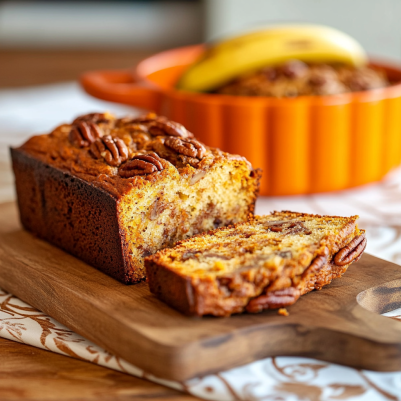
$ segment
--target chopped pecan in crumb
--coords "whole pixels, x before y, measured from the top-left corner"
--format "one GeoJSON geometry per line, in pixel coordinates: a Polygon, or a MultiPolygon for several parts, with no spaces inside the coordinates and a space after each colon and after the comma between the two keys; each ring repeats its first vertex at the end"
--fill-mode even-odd
{"type": "Polygon", "coordinates": [[[279,222],[275,224],[274,223],[268,226],[269,230],[275,232],[282,232],[286,235],[290,235],[301,234],[309,235],[313,232],[304,226],[303,222],[297,221],[285,221],[283,222],[279,222]]]}
{"type": "Polygon", "coordinates": [[[103,158],[108,164],[114,167],[118,167],[119,166],[128,159],[128,149],[126,145],[122,139],[118,138],[114,138],[109,135],[107,135],[100,138],[96,139],[91,145],[90,151],[95,158],[99,159],[103,158]]]}
{"type": "Polygon", "coordinates": [[[282,258],[286,259],[290,259],[292,258],[292,254],[291,250],[286,250],[288,251],[282,251],[278,252],[278,255],[282,258]]]}
{"type": "Polygon", "coordinates": [[[279,309],[278,310],[278,314],[282,316],[289,316],[289,313],[286,308],[281,308],[279,309]]]}
{"type": "Polygon", "coordinates": [[[316,257],[315,258],[312,262],[310,266],[307,268],[303,274],[305,276],[309,274],[315,274],[319,272],[327,263],[328,261],[329,251],[327,247],[325,249],[325,253],[316,257]]]}
{"type": "Polygon", "coordinates": [[[190,157],[194,158],[201,159],[205,156],[206,149],[201,143],[194,139],[170,137],[165,140],[164,144],[169,148],[180,154],[190,157]]]}
{"type": "Polygon", "coordinates": [[[190,187],[191,186],[195,184],[201,180],[202,178],[206,176],[206,171],[200,170],[201,171],[197,171],[191,178],[189,182],[190,187]]]}
{"type": "Polygon", "coordinates": [[[79,121],[72,125],[71,130],[69,134],[69,139],[72,144],[78,147],[84,147],[88,146],[98,138],[100,138],[103,134],[102,132],[96,123],[89,121],[79,121]]]}
{"type": "Polygon", "coordinates": [[[156,153],[152,152],[145,155],[136,155],[129,161],[119,168],[119,174],[121,177],[128,178],[133,177],[139,175],[144,175],[153,173],[164,169],[159,156],[156,153]]]}

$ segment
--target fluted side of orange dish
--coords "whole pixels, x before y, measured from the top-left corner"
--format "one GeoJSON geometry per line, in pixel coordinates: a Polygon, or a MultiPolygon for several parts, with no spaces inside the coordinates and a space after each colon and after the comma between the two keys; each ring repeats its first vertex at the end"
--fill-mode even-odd
{"type": "MultiPolygon", "coordinates": [[[[134,77],[125,71],[118,80],[115,72],[95,72],[84,75],[81,82],[88,93],[100,98],[151,109],[183,124],[207,145],[220,148],[231,153],[244,155],[254,166],[263,169],[261,195],[291,195],[340,190],[380,180],[388,172],[401,163],[401,84],[386,88],[356,93],[331,96],[307,96],[289,99],[279,99],[259,97],[243,97],[183,92],[174,89],[174,85],[185,68],[204,50],[198,46],[161,53],[142,62],[138,67],[134,77]]],[[[380,64],[393,81],[401,81],[401,70],[380,64]]]]}

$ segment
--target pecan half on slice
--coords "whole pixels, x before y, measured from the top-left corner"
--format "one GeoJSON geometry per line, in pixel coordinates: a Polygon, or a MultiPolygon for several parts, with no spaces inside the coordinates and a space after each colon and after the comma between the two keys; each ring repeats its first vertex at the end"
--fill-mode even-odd
{"type": "Polygon", "coordinates": [[[164,145],[178,153],[186,156],[201,159],[205,156],[206,149],[201,143],[194,139],[170,137],[165,140],[164,145]]]}
{"type": "Polygon", "coordinates": [[[348,245],[343,248],[335,255],[334,259],[334,263],[338,266],[343,266],[348,264],[354,261],[358,261],[366,247],[367,241],[365,234],[360,235],[355,237],[348,245]]]}
{"type": "Polygon", "coordinates": [[[128,159],[128,149],[126,145],[122,139],[118,138],[114,138],[109,135],[107,135],[97,139],[91,144],[90,150],[93,156],[97,159],[103,158],[110,166],[117,167],[119,166],[128,159]]]}
{"type": "Polygon", "coordinates": [[[169,121],[162,118],[158,118],[149,124],[149,132],[154,136],[169,136],[187,138],[193,138],[193,134],[187,130],[184,126],[178,123],[173,121],[169,121]]]}
{"type": "Polygon", "coordinates": [[[153,173],[159,171],[163,170],[164,168],[161,162],[161,159],[156,153],[152,152],[145,155],[139,155],[135,156],[129,161],[119,168],[119,175],[124,178],[130,178],[139,175],[144,175],[153,173]]]}
{"type": "Polygon", "coordinates": [[[78,147],[84,147],[88,146],[98,138],[100,138],[103,134],[100,129],[96,124],[97,123],[83,121],[79,121],[72,125],[71,130],[69,134],[69,139],[72,144],[78,147]]]}
{"type": "Polygon", "coordinates": [[[313,274],[317,273],[326,265],[328,261],[329,251],[327,247],[326,247],[323,255],[320,255],[316,256],[308,268],[304,271],[303,276],[313,273],[313,274]]]}
{"type": "Polygon", "coordinates": [[[255,298],[250,301],[246,307],[247,312],[252,313],[256,313],[261,311],[265,309],[273,309],[285,307],[293,304],[297,301],[301,294],[299,289],[295,287],[289,287],[284,289],[268,292],[255,298]]]}

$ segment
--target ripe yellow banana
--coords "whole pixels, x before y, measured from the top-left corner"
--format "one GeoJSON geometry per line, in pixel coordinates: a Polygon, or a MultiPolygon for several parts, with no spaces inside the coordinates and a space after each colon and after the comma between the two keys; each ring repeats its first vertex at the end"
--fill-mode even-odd
{"type": "Polygon", "coordinates": [[[251,32],[243,35],[224,40],[211,46],[200,60],[193,64],[183,75],[177,85],[178,89],[200,92],[211,91],[223,85],[233,79],[243,74],[254,71],[267,66],[279,64],[290,59],[297,59],[307,62],[338,62],[357,66],[366,63],[367,59],[365,52],[358,42],[346,34],[330,27],[314,25],[286,25],[273,27],[264,30],[251,32]]]}

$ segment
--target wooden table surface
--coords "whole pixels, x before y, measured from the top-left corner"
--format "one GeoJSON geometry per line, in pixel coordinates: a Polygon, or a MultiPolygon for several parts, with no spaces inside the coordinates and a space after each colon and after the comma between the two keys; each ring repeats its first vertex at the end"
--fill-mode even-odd
{"type": "Polygon", "coordinates": [[[74,80],[84,71],[100,69],[107,69],[128,68],[134,66],[141,60],[156,52],[152,51],[112,50],[102,51],[70,50],[72,51],[48,50],[0,50],[0,89],[53,83],[63,81],[74,80]]]}
{"type": "MultiPolygon", "coordinates": [[[[0,338],[0,400],[96,400],[100,399],[125,400],[159,400],[163,399],[184,401],[198,399],[189,395],[141,379],[92,364],[0,338]]],[[[152,52],[126,50],[92,51],[10,50],[0,50],[0,89],[52,83],[74,79],[83,71],[93,69],[124,68],[132,66],[152,52]]],[[[0,228],[5,228],[0,223],[0,228]]]]}

